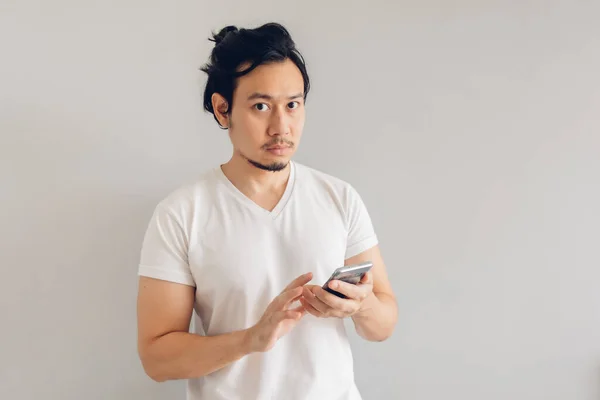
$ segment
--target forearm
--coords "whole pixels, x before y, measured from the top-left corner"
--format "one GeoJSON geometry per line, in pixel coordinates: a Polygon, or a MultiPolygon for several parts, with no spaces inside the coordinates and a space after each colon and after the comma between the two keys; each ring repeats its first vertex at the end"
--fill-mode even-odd
{"type": "Polygon", "coordinates": [[[186,332],[173,332],[156,339],[152,343],[147,345],[143,353],[142,360],[145,371],[153,380],[160,381],[195,378],[209,374],[220,369],[250,353],[250,347],[248,337],[248,331],[238,331],[230,333],[211,337],[202,336],[186,332]]]}
{"type": "Polygon", "coordinates": [[[398,315],[398,311],[396,302],[394,298],[384,293],[373,293],[364,300],[362,310],[352,316],[357,333],[366,340],[375,341],[382,341],[390,337],[397,321],[398,315]]]}

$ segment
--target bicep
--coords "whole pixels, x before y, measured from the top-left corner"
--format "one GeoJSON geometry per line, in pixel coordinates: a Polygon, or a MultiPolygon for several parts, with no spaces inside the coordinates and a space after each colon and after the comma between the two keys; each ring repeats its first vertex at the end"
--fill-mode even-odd
{"type": "Polygon", "coordinates": [[[377,294],[383,293],[395,299],[395,296],[388,277],[387,271],[379,246],[376,245],[356,255],[345,260],[345,265],[350,265],[370,261],[374,264],[371,270],[373,277],[373,292],[377,294]]]}
{"type": "Polygon", "coordinates": [[[157,339],[171,332],[188,332],[194,304],[195,290],[193,286],[146,277],[140,275],[137,304],[138,332],[138,344],[140,351],[157,339]]]}

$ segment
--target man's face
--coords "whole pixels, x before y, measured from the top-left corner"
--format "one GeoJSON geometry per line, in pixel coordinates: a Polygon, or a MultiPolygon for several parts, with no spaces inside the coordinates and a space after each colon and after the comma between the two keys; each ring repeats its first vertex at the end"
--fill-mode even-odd
{"type": "Polygon", "coordinates": [[[234,92],[233,105],[229,119],[229,135],[234,148],[235,155],[242,157],[258,168],[275,171],[283,169],[288,163],[298,146],[302,133],[305,119],[303,78],[299,70],[291,60],[287,59],[285,61],[261,65],[248,74],[238,79],[238,85],[234,92]]]}

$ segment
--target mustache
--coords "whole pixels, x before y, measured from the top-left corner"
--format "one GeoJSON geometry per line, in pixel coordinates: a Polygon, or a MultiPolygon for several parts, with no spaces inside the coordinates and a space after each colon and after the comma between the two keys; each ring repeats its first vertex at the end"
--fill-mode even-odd
{"type": "Polygon", "coordinates": [[[294,143],[288,140],[284,139],[277,139],[267,143],[262,146],[263,149],[266,149],[273,146],[284,145],[289,147],[292,148],[294,147],[294,143]]]}

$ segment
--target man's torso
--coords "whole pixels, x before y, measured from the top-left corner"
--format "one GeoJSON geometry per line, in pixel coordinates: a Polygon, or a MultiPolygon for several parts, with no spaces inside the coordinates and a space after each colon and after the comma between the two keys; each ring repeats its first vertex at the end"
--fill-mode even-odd
{"type": "MultiPolygon", "coordinates": [[[[248,328],[257,322],[268,305],[293,279],[307,272],[313,272],[313,284],[323,284],[335,268],[342,266],[347,255],[348,237],[347,204],[348,188],[344,182],[293,162],[290,178],[282,198],[272,211],[265,210],[246,197],[231,184],[219,168],[212,170],[198,182],[181,190],[166,200],[165,205],[177,211],[188,240],[188,261],[196,286],[194,329],[199,335],[215,335],[248,328]]],[[[360,400],[354,381],[352,356],[342,319],[333,318],[321,319],[307,314],[292,331],[280,339],[273,349],[267,352],[252,354],[210,375],[188,381],[188,399],[309,399],[360,400]]]]}

